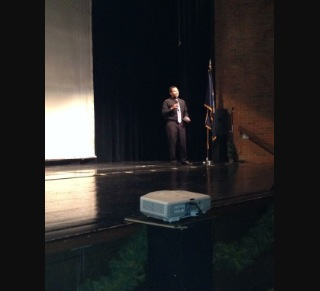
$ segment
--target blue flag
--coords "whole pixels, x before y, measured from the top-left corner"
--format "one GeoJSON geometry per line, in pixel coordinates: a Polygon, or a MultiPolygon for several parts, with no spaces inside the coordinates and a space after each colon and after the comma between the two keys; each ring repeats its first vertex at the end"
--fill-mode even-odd
{"type": "MultiPolygon", "coordinates": [[[[213,142],[216,138],[216,136],[214,126],[215,103],[214,98],[214,92],[212,75],[211,70],[211,60],[209,64],[208,77],[208,85],[204,106],[206,109],[205,127],[206,127],[208,131],[211,131],[211,139],[213,142]]],[[[207,146],[208,146],[209,149],[209,143],[207,146]]]]}

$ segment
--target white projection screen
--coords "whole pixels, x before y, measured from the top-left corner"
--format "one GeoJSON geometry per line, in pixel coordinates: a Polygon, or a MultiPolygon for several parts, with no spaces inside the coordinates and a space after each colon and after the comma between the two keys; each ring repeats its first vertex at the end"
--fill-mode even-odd
{"type": "Polygon", "coordinates": [[[94,108],[93,79],[92,42],[92,11],[91,0],[45,0],[45,160],[55,160],[96,158],[95,153],[94,108]]]}

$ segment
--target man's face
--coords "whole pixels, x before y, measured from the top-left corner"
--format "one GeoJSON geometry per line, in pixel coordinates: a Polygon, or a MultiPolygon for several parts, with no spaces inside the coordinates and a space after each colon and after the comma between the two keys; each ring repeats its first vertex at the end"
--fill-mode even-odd
{"type": "Polygon", "coordinates": [[[176,88],[172,88],[170,94],[173,98],[178,98],[179,94],[179,90],[176,88]]]}

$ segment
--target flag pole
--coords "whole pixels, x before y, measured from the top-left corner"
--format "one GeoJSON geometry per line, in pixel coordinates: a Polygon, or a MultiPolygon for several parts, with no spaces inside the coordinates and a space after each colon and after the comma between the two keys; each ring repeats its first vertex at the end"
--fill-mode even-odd
{"type": "Polygon", "coordinates": [[[206,151],[206,159],[204,163],[206,166],[211,165],[211,161],[209,160],[210,140],[210,131],[212,128],[213,124],[208,125],[207,122],[211,120],[211,119],[213,108],[212,102],[210,101],[212,96],[211,97],[212,92],[211,91],[212,89],[210,85],[210,75],[212,71],[211,59],[209,59],[208,72],[209,79],[206,99],[205,102],[205,106],[207,109],[205,125],[206,125],[206,146],[207,144],[206,151]]]}
{"type": "Polygon", "coordinates": [[[209,147],[210,149],[209,144],[209,130],[207,127],[207,143],[206,141],[207,145],[206,158],[205,164],[206,163],[207,166],[210,162],[209,159],[209,147]]]}

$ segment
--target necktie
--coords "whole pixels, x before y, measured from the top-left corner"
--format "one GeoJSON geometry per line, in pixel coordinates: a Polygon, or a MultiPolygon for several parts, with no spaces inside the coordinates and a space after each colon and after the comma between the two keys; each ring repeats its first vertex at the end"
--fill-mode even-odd
{"type": "Polygon", "coordinates": [[[177,113],[178,123],[181,123],[182,122],[181,113],[180,106],[178,101],[177,99],[178,104],[177,113]]]}

